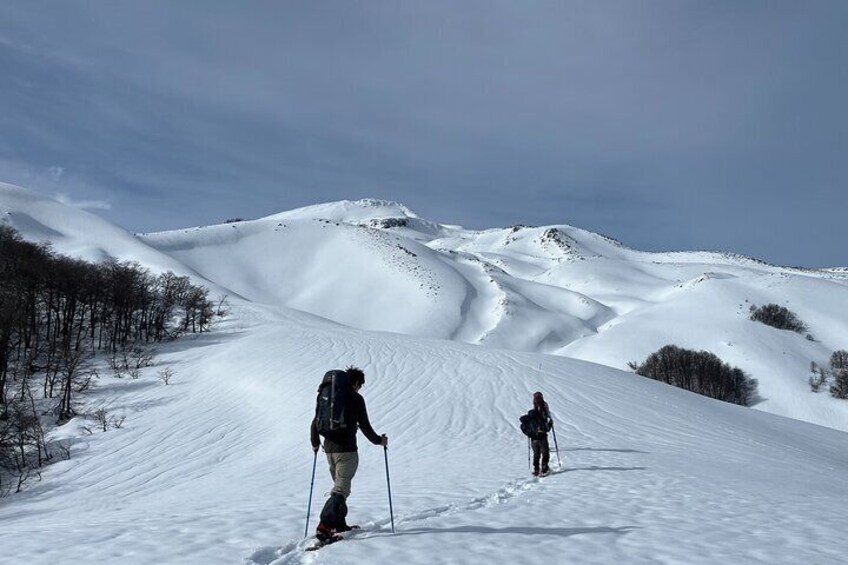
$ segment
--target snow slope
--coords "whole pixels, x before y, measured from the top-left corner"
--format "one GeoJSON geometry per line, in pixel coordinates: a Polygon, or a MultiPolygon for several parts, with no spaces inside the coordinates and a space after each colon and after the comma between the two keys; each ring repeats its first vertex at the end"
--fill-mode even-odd
{"type": "MultiPolygon", "coordinates": [[[[72,459],[49,467],[44,481],[0,509],[0,543],[14,545],[15,563],[395,563],[520,563],[530,554],[543,563],[840,563],[847,546],[832,528],[842,520],[848,488],[848,438],[846,434],[710,400],[591,363],[393,334],[364,333],[291,312],[245,310],[214,334],[172,346],[159,360],[179,375],[168,388],[151,380],[108,385],[100,393],[105,399],[121,385],[109,409],[129,416],[123,428],[78,439],[72,459]],[[314,555],[301,552],[312,457],[307,435],[316,385],[325,368],[361,364],[368,376],[364,392],[376,431],[390,435],[389,456],[397,532],[390,534],[382,451],[360,440],[362,461],[350,502],[352,519],[366,526],[362,535],[314,555]],[[528,477],[525,442],[516,423],[536,389],[544,391],[555,412],[563,469],[544,480],[528,477]]],[[[312,525],[330,484],[322,454],[318,464],[312,525]]]]}
{"type": "MultiPolygon", "coordinates": [[[[571,251],[542,237],[548,228],[471,232],[424,222],[386,228],[370,227],[383,203],[370,202],[355,222],[313,220],[309,213],[144,237],[114,237],[107,254],[131,259],[156,249],[236,294],[232,315],[213,332],[162,346],[156,366],[136,382],[103,377],[90,403],[127,417],[122,428],[85,435],[81,417],[54,433],[73,442],[71,459],[47,466],[43,479],[21,494],[0,501],[0,546],[11,563],[231,564],[342,563],[509,563],[538,562],[703,564],[712,563],[842,563],[848,546],[838,530],[848,492],[848,433],[696,396],[601,364],[565,357],[572,352],[614,360],[607,348],[660,339],[646,333],[677,328],[680,339],[714,339],[767,365],[766,355],[785,350],[797,357],[837,336],[843,323],[837,311],[844,283],[838,274],[795,273],[732,257],[720,275],[715,255],[670,255],[636,263],[639,255],[599,236],[575,231],[571,251]],[[375,429],[388,435],[396,533],[390,533],[383,452],[360,438],[361,462],[350,501],[351,517],[365,528],[350,540],[307,555],[302,538],[313,458],[307,433],[322,372],[350,364],[362,366],[368,377],[363,391],[375,429]],[[527,468],[527,445],[516,424],[535,390],[543,390],[555,415],[562,467],[544,480],[530,478],[527,468]],[[820,344],[749,324],[736,301],[754,290],[751,299],[785,295],[813,327],[820,344]],[[302,272],[309,270],[352,285],[314,286],[302,272]],[[154,372],[167,367],[176,373],[169,387],[157,382],[154,372]],[[687,331],[686,307],[705,325],[687,331]],[[312,314],[288,307],[291,300],[317,310],[312,314]],[[492,346],[523,342],[527,352],[492,346]],[[707,264],[714,276],[694,277],[707,264]],[[732,317],[716,311],[734,303],[732,317]]],[[[54,218],[28,214],[85,250],[96,244],[96,225],[73,233],[69,224],[87,221],[71,209],[54,218]]],[[[319,455],[311,526],[330,487],[323,455],[319,455]]],[[[0,189],[0,205],[11,213],[37,204],[0,189]]],[[[327,205],[337,211],[351,204],[327,205]]]]}
{"type": "Polygon", "coordinates": [[[147,246],[132,234],[86,211],[68,206],[51,199],[39,196],[25,189],[0,182],[0,223],[13,227],[29,241],[50,243],[56,252],[90,261],[99,262],[111,259],[122,261],[136,261],[155,271],[184,271],[184,266],[174,259],[147,246]]]}
{"type": "Polygon", "coordinates": [[[666,344],[710,351],[759,380],[759,400],[753,408],[848,432],[848,403],[810,392],[807,382],[811,361],[825,367],[833,350],[848,349],[848,273],[843,268],[815,271],[777,267],[729,253],[642,253],[608,238],[570,226],[526,227],[472,231],[424,220],[401,204],[373,199],[320,204],[250,221],[134,236],[92,215],[9,185],[0,185],[0,216],[31,240],[50,240],[58,251],[93,260],[112,258],[137,261],[157,271],[173,270],[211,288],[215,295],[227,294],[261,304],[294,308],[354,328],[452,340],[512,350],[545,353],[583,359],[625,370],[666,344]],[[785,304],[809,325],[811,337],[775,329],[747,320],[750,305],[785,304]]]}
{"type": "Polygon", "coordinates": [[[424,220],[398,203],[373,200],[316,205],[256,220],[140,236],[143,241],[191,267],[203,276],[255,302],[297,308],[351,327],[446,339],[513,350],[546,353],[583,359],[622,369],[667,344],[707,350],[746,371],[760,382],[760,401],[754,408],[848,431],[848,406],[825,393],[811,394],[808,384],[810,361],[826,366],[833,350],[848,349],[848,274],[837,269],[816,271],[777,267],[734,254],[704,252],[646,253],[629,249],[609,238],[566,225],[534,228],[524,226],[475,232],[424,220]],[[749,307],[769,303],[785,304],[809,325],[813,342],[804,335],[777,330],[748,320],[749,307]]]}

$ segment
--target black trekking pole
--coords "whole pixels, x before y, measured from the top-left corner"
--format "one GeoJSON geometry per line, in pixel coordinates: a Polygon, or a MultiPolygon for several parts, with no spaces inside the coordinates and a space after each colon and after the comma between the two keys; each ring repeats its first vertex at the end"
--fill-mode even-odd
{"type": "Polygon", "coordinates": [[[309,525],[311,510],[311,503],[313,492],[315,475],[317,460],[317,449],[314,453],[314,458],[312,472],[312,476],[309,495],[309,500],[308,504],[306,524],[304,537],[308,537],[309,525]]]}
{"type": "Polygon", "coordinates": [[[393,511],[392,498],[391,494],[390,479],[388,462],[387,451],[387,446],[384,445],[384,455],[386,471],[387,484],[388,496],[390,511],[392,533],[395,533],[395,528],[394,524],[393,511]]]}
{"type": "Polygon", "coordinates": [[[527,442],[528,448],[528,469],[532,471],[531,452],[532,451],[531,444],[531,440],[528,436],[527,442]]]}

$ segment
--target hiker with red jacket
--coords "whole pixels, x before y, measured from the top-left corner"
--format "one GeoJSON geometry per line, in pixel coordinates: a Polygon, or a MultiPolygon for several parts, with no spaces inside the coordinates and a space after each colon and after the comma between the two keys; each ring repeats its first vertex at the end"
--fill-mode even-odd
{"type": "Polygon", "coordinates": [[[387,446],[387,436],[377,434],[370,424],[364,399],[359,393],[365,381],[364,371],[355,367],[349,367],[343,371],[331,371],[327,373],[319,389],[315,417],[312,422],[310,433],[313,450],[317,453],[321,446],[321,435],[324,439],[324,448],[334,486],[322,511],[315,536],[321,543],[330,541],[339,533],[353,529],[346,522],[347,509],[346,500],[351,492],[351,482],[357,470],[359,461],[356,438],[357,430],[361,429],[366,438],[375,445],[387,446]]]}
{"type": "Polygon", "coordinates": [[[547,433],[553,428],[553,423],[548,406],[541,392],[535,392],[533,396],[533,408],[525,415],[520,418],[522,432],[529,438],[533,454],[533,476],[544,476],[550,473],[549,463],[550,457],[550,452],[547,433]]]}

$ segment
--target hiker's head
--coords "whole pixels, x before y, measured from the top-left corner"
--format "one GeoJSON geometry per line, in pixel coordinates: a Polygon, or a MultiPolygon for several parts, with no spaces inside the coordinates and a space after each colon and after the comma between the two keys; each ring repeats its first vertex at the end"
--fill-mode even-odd
{"type": "Polygon", "coordinates": [[[545,402],[542,393],[537,391],[533,395],[533,404],[535,408],[539,409],[545,406],[545,402]]]}
{"type": "Polygon", "coordinates": [[[365,377],[364,373],[361,369],[354,366],[349,366],[345,371],[350,377],[350,382],[352,387],[357,390],[363,386],[365,381],[365,377]]]}

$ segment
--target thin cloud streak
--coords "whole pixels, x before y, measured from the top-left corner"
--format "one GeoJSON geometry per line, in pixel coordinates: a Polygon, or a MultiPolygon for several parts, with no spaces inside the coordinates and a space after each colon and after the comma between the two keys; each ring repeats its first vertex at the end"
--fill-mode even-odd
{"type": "Polygon", "coordinates": [[[54,197],[54,199],[63,204],[73,207],[83,209],[88,209],[111,210],[112,207],[110,203],[105,201],[76,201],[74,200],[66,194],[58,193],[54,197]]]}

